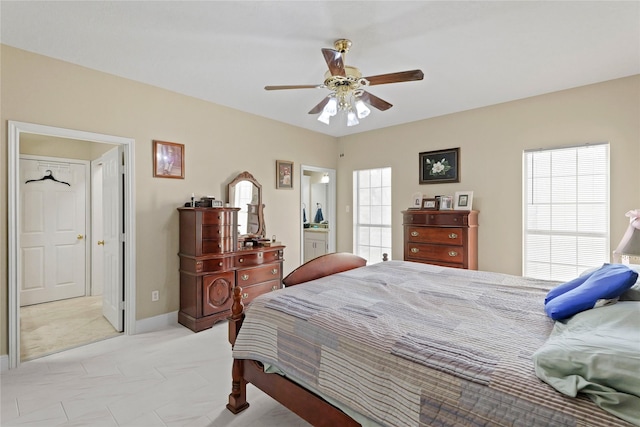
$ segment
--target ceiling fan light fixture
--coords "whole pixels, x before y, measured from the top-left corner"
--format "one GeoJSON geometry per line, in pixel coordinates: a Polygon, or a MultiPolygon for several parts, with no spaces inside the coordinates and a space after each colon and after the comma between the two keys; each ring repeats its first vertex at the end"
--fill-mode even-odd
{"type": "Polygon", "coordinates": [[[328,125],[330,124],[330,118],[339,113],[346,115],[347,126],[354,126],[359,124],[359,120],[368,116],[371,111],[369,106],[384,112],[394,105],[366,91],[369,86],[422,80],[425,74],[419,69],[363,77],[359,69],[345,64],[345,57],[351,46],[351,42],[347,39],[339,39],[334,42],[334,49],[322,48],[321,51],[328,68],[324,75],[325,79],[322,84],[265,86],[265,90],[301,89],[318,88],[328,89],[331,93],[310,110],[308,114],[320,114],[317,120],[328,125]]]}
{"type": "Polygon", "coordinates": [[[354,126],[359,124],[359,121],[356,115],[357,114],[352,111],[348,111],[347,114],[347,126],[354,126]]]}
{"type": "Polygon", "coordinates": [[[359,99],[359,100],[356,101],[355,106],[357,117],[360,119],[367,117],[370,113],[370,109],[367,107],[363,101],[359,99]]]}
{"type": "Polygon", "coordinates": [[[326,113],[330,116],[332,117],[336,115],[338,110],[337,101],[336,97],[335,96],[331,96],[328,101],[323,110],[323,114],[326,113]]]}
{"type": "Polygon", "coordinates": [[[318,116],[317,120],[328,125],[330,124],[330,119],[331,115],[328,112],[324,111],[318,116]]]}

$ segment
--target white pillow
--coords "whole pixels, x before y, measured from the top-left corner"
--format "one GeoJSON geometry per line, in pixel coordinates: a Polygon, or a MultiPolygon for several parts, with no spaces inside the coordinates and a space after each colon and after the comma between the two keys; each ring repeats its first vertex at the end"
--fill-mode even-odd
{"type": "MultiPolygon", "coordinates": [[[[635,284],[628,290],[620,296],[620,301],[640,301],[640,274],[639,277],[635,284]]],[[[640,273],[640,265],[636,264],[627,264],[628,267],[640,273]]]]}

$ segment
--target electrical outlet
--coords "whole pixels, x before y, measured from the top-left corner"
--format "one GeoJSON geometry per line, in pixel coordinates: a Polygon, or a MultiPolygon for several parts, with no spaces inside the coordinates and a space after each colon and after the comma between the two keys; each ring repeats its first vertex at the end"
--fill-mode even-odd
{"type": "Polygon", "coordinates": [[[152,294],[151,299],[152,297],[152,302],[158,301],[159,299],[159,291],[155,290],[156,291],[152,291],[152,294]]]}

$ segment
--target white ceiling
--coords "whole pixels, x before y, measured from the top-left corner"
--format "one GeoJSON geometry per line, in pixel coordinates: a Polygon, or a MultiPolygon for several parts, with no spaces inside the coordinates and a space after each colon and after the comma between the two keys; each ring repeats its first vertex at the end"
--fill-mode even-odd
{"type": "Polygon", "coordinates": [[[334,136],[347,135],[570,88],[640,73],[640,1],[511,1],[501,2],[479,1],[196,1],[80,1],[5,1],[0,1],[1,43],[185,94],[260,116],[334,136]],[[375,110],[357,126],[348,127],[338,119],[327,126],[306,113],[329,93],[325,88],[265,92],[264,85],[321,84],[327,67],[320,48],[333,46],[334,39],[347,38],[354,42],[345,62],[360,69],[365,76],[420,68],[426,73],[423,81],[371,86],[369,92],[395,105],[385,112],[375,110]]]}

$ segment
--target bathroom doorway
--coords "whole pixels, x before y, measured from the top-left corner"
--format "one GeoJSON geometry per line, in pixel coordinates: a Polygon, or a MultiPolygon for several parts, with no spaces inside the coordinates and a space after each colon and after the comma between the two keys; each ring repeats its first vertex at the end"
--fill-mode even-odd
{"type": "Polygon", "coordinates": [[[301,202],[300,213],[302,227],[301,234],[301,264],[318,256],[336,251],[336,170],[306,165],[301,166],[300,198],[301,202]]]}

